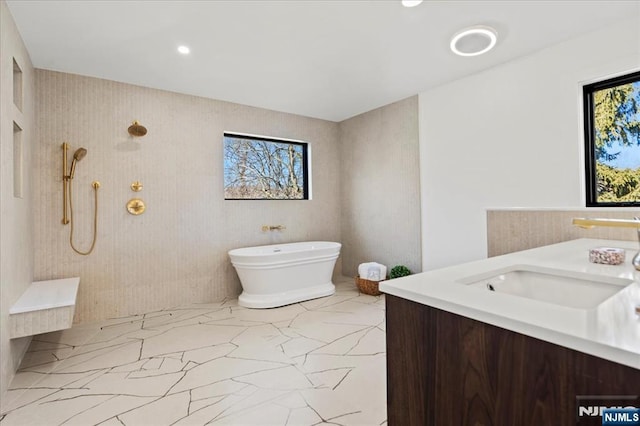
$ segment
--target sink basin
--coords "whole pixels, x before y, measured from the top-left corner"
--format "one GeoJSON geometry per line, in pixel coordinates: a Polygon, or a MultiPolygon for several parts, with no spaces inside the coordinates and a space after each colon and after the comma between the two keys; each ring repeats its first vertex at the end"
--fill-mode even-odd
{"type": "Polygon", "coordinates": [[[615,277],[594,276],[589,274],[523,265],[515,265],[511,267],[463,278],[458,283],[485,290],[489,292],[502,293],[573,308],[588,309],[595,307],[634,282],[633,280],[615,277]]]}

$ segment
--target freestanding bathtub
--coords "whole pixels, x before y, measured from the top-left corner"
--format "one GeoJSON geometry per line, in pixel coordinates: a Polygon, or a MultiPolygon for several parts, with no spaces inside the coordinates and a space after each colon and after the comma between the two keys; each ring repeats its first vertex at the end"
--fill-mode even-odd
{"type": "Polygon", "coordinates": [[[331,280],[334,266],[340,252],[341,244],[335,242],[313,241],[270,245],[235,249],[228,252],[231,261],[240,279],[243,290],[239,298],[239,305],[250,308],[271,308],[330,295],[335,292],[335,287],[331,280]]]}

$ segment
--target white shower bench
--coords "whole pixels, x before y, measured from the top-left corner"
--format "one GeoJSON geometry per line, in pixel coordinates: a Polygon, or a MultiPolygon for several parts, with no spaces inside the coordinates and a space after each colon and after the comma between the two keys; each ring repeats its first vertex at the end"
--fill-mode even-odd
{"type": "Polygon", "coordinates": [[[79,277],[33,282],[10,309],[10,338],[16,338],[70,328],[72,324],[75,310],[76,299],[79,283],[79,277]]]}

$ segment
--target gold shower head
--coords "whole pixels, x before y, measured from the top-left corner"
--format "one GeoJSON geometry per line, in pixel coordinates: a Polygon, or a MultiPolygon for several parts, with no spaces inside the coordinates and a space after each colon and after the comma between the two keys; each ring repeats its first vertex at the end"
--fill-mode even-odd
{"type": "Polygon", "coordinates": [[[74,153],[73,158],[70,169],[69,176],[70,179],[73,179],[75,173],[76,163],[84,158],[87,154],[87,149],[81,147],[77,149],[74,153]]]}
{"type": "Polygon", "coordinates": [[[133,136],[138,137],[143,136],[147,134],[147,129],[136,120],[132,124],[128,129],[128,133],[133,136]]]}
{"type": "Polygon", "coordinates": [[[74,153],[73,158],[75,161],[79,161],[83,159],[86,155],[88,150],[82,147],[80,148],[78,148],[74,153]]]}

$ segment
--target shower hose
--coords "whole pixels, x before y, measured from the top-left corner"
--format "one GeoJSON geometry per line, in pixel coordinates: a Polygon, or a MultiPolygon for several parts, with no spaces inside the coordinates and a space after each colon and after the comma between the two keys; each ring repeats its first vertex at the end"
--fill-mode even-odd
{"type": "Polygon", "coordinates": [[[98,192],[99,184],[96,182],[92,185],[94,190],[94,215],[93,234],[93,238],[92,243],[88,251],[84,252],[79,250],[74,246],[73,239],[74,227],[72,194],[73,194],[72,188],[72,184],[73,180],[70,178],[68,187],[69,193],[70,226],[70,244],[72,249],[77,253],[81,255],[89,255],[93,250],[95,246],[97,237],[97,223],[98,201],[98,192]]]}

